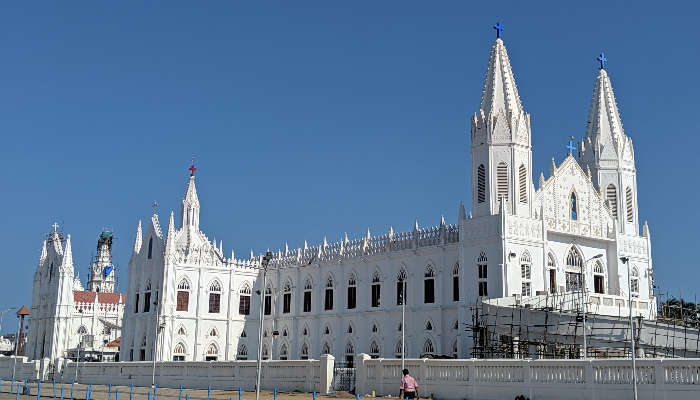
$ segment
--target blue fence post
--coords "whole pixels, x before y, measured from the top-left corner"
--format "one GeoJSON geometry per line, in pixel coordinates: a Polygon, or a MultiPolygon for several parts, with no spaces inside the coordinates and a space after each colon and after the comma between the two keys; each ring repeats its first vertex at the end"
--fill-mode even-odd
{"type": "Polygon", "coordinates": [[[133,395],[133,383],[131,383],[130,386],[129,400],[134,400],[132,399],[133,395]]]}
{"type": "Polygon", "coordinates": [[[243,388],[239,387],[238,392],[238,400],[242,400],[242,389],[243,388]]]}
{"type": "Polygon", "coordinates": [[[86,400],[90,400],[91,399],[92,391],[92,384],[91,382],[88,386],[87,394],[86,399],[86,400]]]}
{"type": "Polygon", "coordinates": [[[156,400],[157,394],[157,384],[154,384],[153,389],[153,400],[156,400]]]}
{"type": "Polygon", "coordinates": [[[277,388],[275,388],[273,392],[273,399],[276,400],[277,400],[277,388]]]}
{"type": "Polygon", "coordinates": [[[151,391],[149,391],[147,396],[148,400],[151,400],[151,391]]]}
{"type": "Polygon", "coordinates": [[[70,400],[73,400],[74,388],[75,381],[73,379],[71,385],[70,400]]]}
{"type": "Polygon", "coordinates": [[[53,379],[52,382],[53,398],[56,398],[56,392],[55,383],[55,379],[53,379]]]}
{"type": "Polygon", "coordinates": [[[207,400],[210,400],[211,388],[210,384],[208,387],[207,398],[207,400]]]}
{"type": "Polygon", "coordinates": [[[16,400],[19,400],[20,398],[20,387],[18,383],[17,389],[16,400]]]}
{"type": "Polygon", "coordinates": [[[316,392],[314,391],[312,395],[312,399],[315,400],[316,400],[316,392]]]}
{"type": "Polygon", "coordinates": [[[62,385],[60,392],[60,400],[63,400],[64,396],[64,388],[62,385]]]}
{"type": "Polygon", "coordinates": [[[188,400],[189,400],[189,394],[186,394],[185,399],[188,400]]]}
{"type": "Polygon", "coordinates": [[[115,400],[119,400],[119,390],[117,387],[115,390],[115,400]]]}
{"type": "Polygon", "coordinates": [[[37,380],[37,392],[36,396],[37,400],[39,400],[41,395],[41,382],[38,378],[37,380]]]}
{"type": "Polygon", "coordinates": [[[360,398],[360,396],[358,392],[356,395],[356,400],[359,400],[360,398]]]}
{"type": "Polygon", "coordinates": [[[108,388],[108,400],[111,400],[112,385],[113,384],[109,383],[108,388]]]}

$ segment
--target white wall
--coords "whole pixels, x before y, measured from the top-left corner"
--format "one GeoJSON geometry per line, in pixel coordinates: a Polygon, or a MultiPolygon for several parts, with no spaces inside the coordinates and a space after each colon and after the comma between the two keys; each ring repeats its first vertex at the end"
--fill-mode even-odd
{"type": "MultiPolygon", "coordinates": [[[[560,399],[579,399],[616,400],[632,398],[631,359],[571,360],[449,360],[406,359],[406,366],[419,383],[419,396],[446,399],[470,399],[495,400],[510,399],[522,394],[533,400],[560,399]]],[[[700,359],[637,359],[638,392],[640,400],[651,399],[668,399],[687,400],[700,398],[700,359]]],[[[401,359],[370,359],[362,353],[358,358],[356,379],[357,393],[362,396],[375,390],[377,396],[398,395],[401,372],[401,359]]]]}

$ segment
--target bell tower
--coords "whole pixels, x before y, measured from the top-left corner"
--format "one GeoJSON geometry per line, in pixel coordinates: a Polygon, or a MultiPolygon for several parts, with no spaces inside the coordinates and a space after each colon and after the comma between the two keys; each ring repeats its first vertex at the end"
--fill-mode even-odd
{"type": "Polygon", "coordinates": [[[580,145],[580,159],[582,163],[590,168],[593,180],[616,222],[620,232],[635,235],[639,234],[636,173],[633,144],[631,139],[625,134],[609,76],[606,71],[605,66],[607,59],[603,52],[598,58],[600,66],[596,80],[588,118],[585,138],[580,145]]]}
{"type": "Polygon", "coordinates": [[[479,109],[471,118],[472,208],[474,216],[493,215],[499,213],[499,206],[502,198],[509,215],[531,216],[533,191],[532,180],[532,160],[530,115],[524,112],[515,81],[507,51],[501,36],[503,29],[500,21],[494,27],[498,36],[492,45],[479,109]]]}

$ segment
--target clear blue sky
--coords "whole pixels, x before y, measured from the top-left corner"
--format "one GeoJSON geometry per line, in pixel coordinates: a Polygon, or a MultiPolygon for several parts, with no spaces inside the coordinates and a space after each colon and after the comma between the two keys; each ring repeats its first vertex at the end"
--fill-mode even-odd
{"type": "Polygon", "coordinates": [[[586,2],[413,2],[409,1],[299,2],[172,2],[4,4],[0,17],[0,119],[3,192],[0,198],[1,306],[28,304],[42,237],[56,220],[72,235],[74,257],[84,279],[102,227],[115,230],[114,258],[124,277],[138,219],[148,220],[153,200],[158,200],[164,226],[170,209],[179,210],[191,155],[196,155],[203,230],[243,257],[271,248],[319,243],[326,234],[330,241],[363,234],[368,227],[375,233],[410,229],[416,217],[422,225],[437,224],[442,213],[450,223],[456,221],[459,201],[469,204],[468,118],[477,110],[495,22],[500,18],[523,103],[532,116],[535,177],[548,170],[553,155],[561,163],[569,135],[583,137],[597,67],[596,56],[605,50],[626,133],[634,139],[638,172],[640,219],[650,221],[657,281],[663,290],[692,297],[700,277],[697,260],[690,251],[698,249],[698,179],[700,60],[697,4],[586,2]]]}

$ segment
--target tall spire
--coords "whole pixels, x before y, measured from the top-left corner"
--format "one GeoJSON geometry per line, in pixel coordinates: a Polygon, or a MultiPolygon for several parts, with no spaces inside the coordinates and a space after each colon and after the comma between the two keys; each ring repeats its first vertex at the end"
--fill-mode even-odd
{"type": "Polygon", "coordinates": [[[42,246],[39,262],[40,265],[46,259],[47,255],[47,240],[44,240],[42,246]]]}
{"type": "Polygon", "coordinates": [[[134,254],[139,252],[142,245],[142,223],[140,219],[138,222],[135,239],[134,242],[133,250],[134,254]]]}
{"type": "Polygon", "coordinates": [[[503,110],[510,120],[519,117],[523,110],[506,48],[502,39],[498,37],[492,46],[481,98],[480,108],[486,117],[497,114],[503,110]]]}
{"type": "Polygon", "coordinates": [[[590,149],[597,153],[599,159],[617,160],[622,151],[626,138],[610,79],[605,69],[600,68],[596,79],[587,123],[586,136],[584,144],[584,151],[590,149]]]}
{"type": "Polygon", "coordinates": [[[168,227],[166,241],[166,248],[165,250],[167,254],[174,250],[175,236],[174,217],[174,213],[172,210],[170,215],[168,227]]]}
{"type": "Polygon", "coordinates": [[[73,266],[72,253],[71,240],[70,235],[67,235],[65,247],[62,262],[62,270],[69,272],[69,276],[72,276],[73,272],[73,266]]]}
{"type": "Polygon", "coordinates": [[[199,213],[200,207],[196,191],[194,170],[195,171],[194,162],[189,169],[190,173],[189,181],[185,195],[182,201],[182,213],[181,217],[182,227],[190,227],[196,230],[199,230],[199,213]]]}

